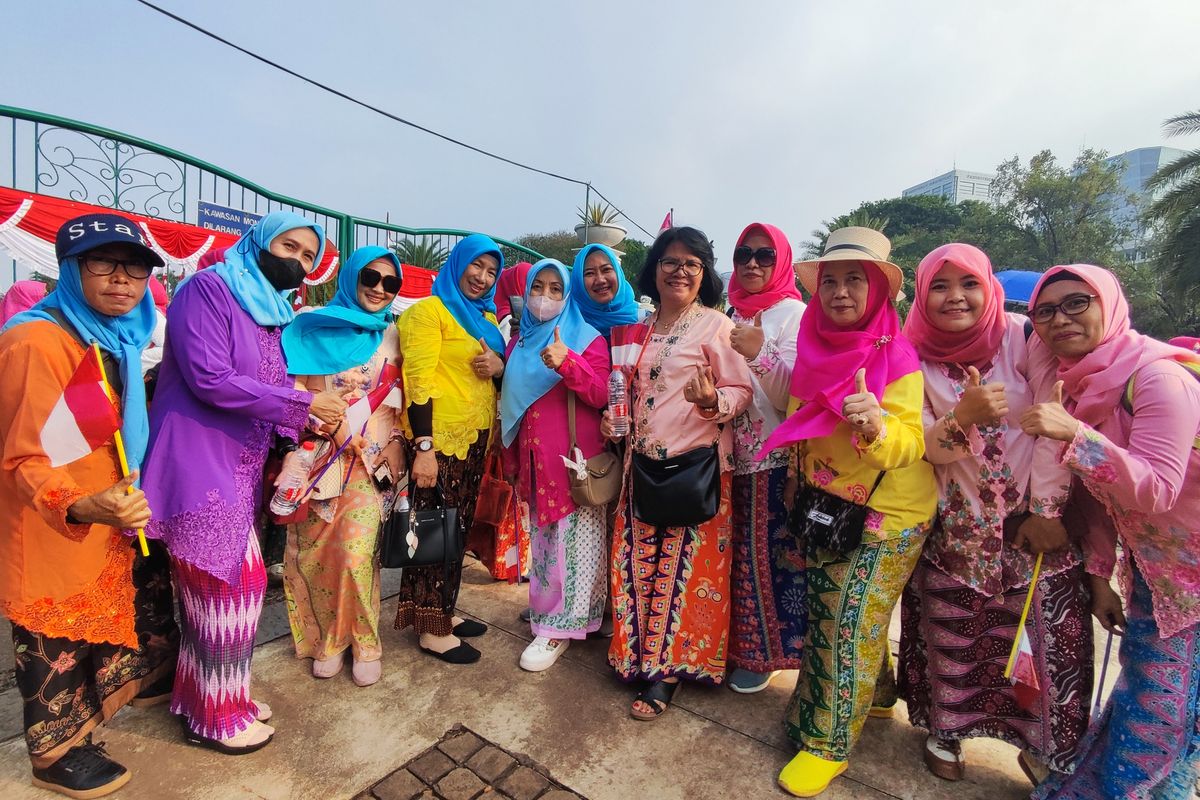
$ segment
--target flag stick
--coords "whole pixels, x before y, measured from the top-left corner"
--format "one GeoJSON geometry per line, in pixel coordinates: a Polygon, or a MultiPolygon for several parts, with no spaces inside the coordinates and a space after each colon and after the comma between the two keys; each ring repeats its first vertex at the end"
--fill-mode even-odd
{"type": "MultiPolygon", "coordinates": [[[[128,477],[130,471],[122,436],[121,432],[118,428],[114,433],[114,443],[117,451],[122,477],[128,477]]],[[[105,392],[112,399],[114,394],[108,382],[100,349],[98,343],[93,340],[92,346],[100,371],[105,392]]],[[[139,527],[136,531],[141,553],[145,557],[150,556],[144,529],[139,527]]],[[[132,494],[135,488],[130,485],[127,489],[127,494],[132,494]]]]}
{"type": "Polygon", "coordinates": [[[1011,678],[1016,660],[1022,633],[1025,627],[1040,572],[1044,554],[1039,553],[1036,560],[1024,605],[1012,648],[1004,674],[1004,678],[1011,678]]]}

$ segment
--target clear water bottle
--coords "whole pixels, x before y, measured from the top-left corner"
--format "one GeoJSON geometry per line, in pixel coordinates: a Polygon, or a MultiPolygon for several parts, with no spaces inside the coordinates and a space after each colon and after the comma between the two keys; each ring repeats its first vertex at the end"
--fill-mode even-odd
{"type": "Polygon", "coordinates": [[[308,441],[284,459],[283,469],[280,475],[278,486],[269,506],[270,512],[278,516],[286,516],[294,512],[301,502],[304,491],[307,487],[315,458],[315,442],[308,441]]]}
{"type": "Polygon", "coordinates": [[[629,416],[628,396],[625,377],[621,369],[614,369],[611,374],[608,384],[608,407],[611,417],[613,434],[617,437],[625,437],[629,432],[630,423],[629,416]]]}
{"type": "Polygon", "coordinates": [[[400,491],[395,505],[394,510],[401,513],[410,511],[411,508],[407,489],[405,489],[400,491]]]}

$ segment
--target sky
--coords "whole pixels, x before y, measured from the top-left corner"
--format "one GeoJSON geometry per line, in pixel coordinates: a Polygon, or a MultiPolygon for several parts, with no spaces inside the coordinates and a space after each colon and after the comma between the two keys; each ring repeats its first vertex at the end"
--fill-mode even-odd
{"type": "MultiPolygon", "coordinates": [[[[1147,145],[1200,146],[1196,140],[1165,140],[1160,126],[1166,117],[1200,108],[1200,3],[1190,0],[1135,3],[1095,0],[777,2],[694,0],[586,3],[554,1],[360,2],[192,2],[156,0],[160,5],[266,57],[408,119],[508,157],[593,183],[640,225],[655,233],[667,211],[707,232],[726,266],[739,231],[754,220],[782,227],[797,248],[821,222],[869,200],[898,196],[902,189],[953,168],[992,171],[1003,159],[1049,149],[1068,163],[1085,146],[1116,153],[1147,145]]],[[[222,166],[270,189],[353,214],[414,226],[466,228],[507,238],[574,227],[585,189],[485,159],[308,86],[130,0],[6,0],[0,37],[7,68],[0,71],[0,103],[71,117],[139,136],[222,166]]]]}

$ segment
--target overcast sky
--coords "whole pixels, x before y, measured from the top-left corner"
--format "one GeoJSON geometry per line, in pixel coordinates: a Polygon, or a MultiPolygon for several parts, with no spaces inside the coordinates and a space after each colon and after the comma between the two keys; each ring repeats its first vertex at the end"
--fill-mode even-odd
{"type": "MultiPolygon", "coordinates": [[[[1012,1],[998,3],[950,1],[764,2],[747,1],[458,2],[188,2],[157,0],[161,5],[250,49],[395,113],[514,159],[591,181],[653,233],[671,206],[678,221],[706,229],[726,264],[738,231],[751,220],[775,223],[798,245],[821,221],[958,166],[990,172],[1004,158],[1049,148],[1067,162],[1084,146],[1115,152],[1163,143],[1162,119],[1200,107],[1200,2],[1012,1]]],[[[263,65],[130,0],[7,0],[2,11],[0,102],[101,124],[182,150],[280,192],[355,214],[411,225],[468,228],[506,237],[572,227],[584,190],[485,159],[359,108],[263,65]]]]}

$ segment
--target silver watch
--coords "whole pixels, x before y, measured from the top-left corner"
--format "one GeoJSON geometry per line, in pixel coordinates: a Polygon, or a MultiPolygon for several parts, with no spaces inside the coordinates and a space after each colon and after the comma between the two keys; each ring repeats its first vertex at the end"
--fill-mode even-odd
{"type": "Polygon", "coordinates": [[[416,442],[415,447],[418,452],[428,452],[433,450],[433,440],[426,438],[416,442]]]}

